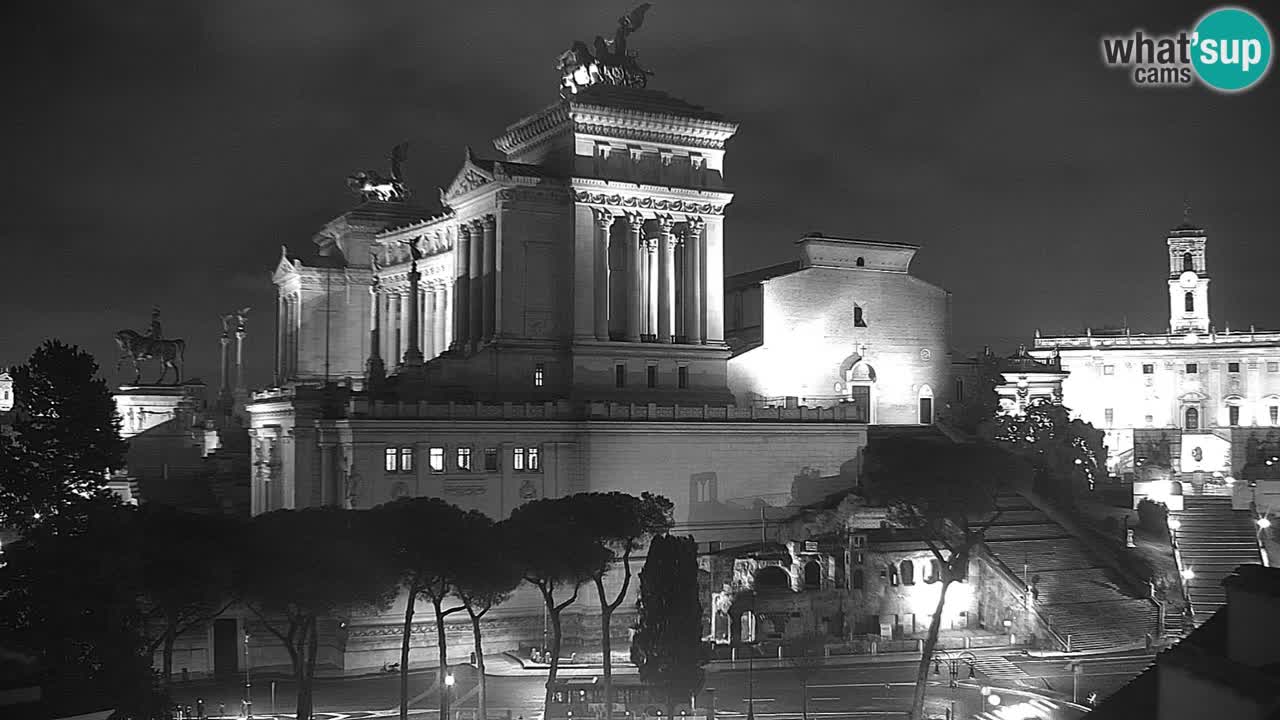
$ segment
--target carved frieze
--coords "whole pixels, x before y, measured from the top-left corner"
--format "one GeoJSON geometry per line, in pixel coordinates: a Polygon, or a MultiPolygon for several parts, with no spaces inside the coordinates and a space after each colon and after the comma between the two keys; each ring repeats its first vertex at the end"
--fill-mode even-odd
{"type": "Polygon", "coordinates": [[[484,482],[468,481],[446,481],[443,491],[445,496],[460,497],[483,495],[487,493],[487,486],[484,482]]]}
{"type": "Polygon", "coordinates": [[[651,197],[638,197],[583,191],[575,191],[574,200],[578,202],[605,206],[659,211],[693,213],[704,215],[723,215],[725,205],[684,200],[655,199],[651,197]]]}

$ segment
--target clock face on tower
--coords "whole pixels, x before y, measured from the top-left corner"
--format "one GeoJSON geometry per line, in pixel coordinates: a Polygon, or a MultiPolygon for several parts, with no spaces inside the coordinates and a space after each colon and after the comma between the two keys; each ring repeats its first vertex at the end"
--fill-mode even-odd
{"type": "Polygon", "coordinates": [[[1198,281],[1198,277],[1194,271],[1185,271],[1180,275],[1179,282],[1182,287],[1187,288],[1194,288],[1198,281]]]}

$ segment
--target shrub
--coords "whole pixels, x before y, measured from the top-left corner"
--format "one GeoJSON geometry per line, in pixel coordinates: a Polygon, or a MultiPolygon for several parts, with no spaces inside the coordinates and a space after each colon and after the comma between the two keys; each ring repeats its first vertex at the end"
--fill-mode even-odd
{"type": "Polygon", "coordinates": [[[1167,527],[1168,507],[1163,503],[1144,498],[1138,505],[1139,523],[1142,528],[1154,532],[1163,532],[1167,527]]]}

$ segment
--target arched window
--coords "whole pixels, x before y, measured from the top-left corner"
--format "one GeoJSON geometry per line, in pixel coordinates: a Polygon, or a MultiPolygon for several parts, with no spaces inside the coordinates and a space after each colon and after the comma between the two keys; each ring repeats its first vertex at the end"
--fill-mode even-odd
{"type": "Polygon", "coordinates": [[[900,563],[901,573],[902,585],[913,585],[915,581],[914,572],[914,563],[910,560],[904,560],[900,563]]]}
{"type": "Polygon", "coordinates": [[[933,393],[931,388],[928,384],[921,386],[918,395],[918,420],[920,424],[928,425],[933,423],[934,419],[933,406],[933,393]]]}
{"type": "Polygon", "coordinates": [[[863,309],[859,306],[855,305],[854,310],[854,323],[855,327],[867,327],[866,321],[865,321],[863,309]]]}
{"type": "Polygon", "coordinates": [[[1188,407],[1185,412],[1185,430],[1199,430],[1199,412],[1197,408],[1193,407],[1188,407]]]}
{"type": "Polygon", "coordinates": [[[859,568],[852,573],[852,589],[858,590],[863,589],[865,581],[864,576],[864,571],[859,568]]]}
{"type": "Polygon", "coordinates": [[[1194,260],[1192,252],[1185,252],[1183,255],[1183,271],[1194,271],[1194,260]]]}
{"type": "Polygon", "coordinates": [[[809,589],[821,589],[821,568],[819,563],[815,560],[807,563],[804,569],[804,579],[805,587],[809,589]]]}
{"type": "Polygon", "coordinates": [[[1193,292],[1186,292],[1184,295],[1184,304],[1186,312],[1194,312],[1195,304],[1193,292]]]}
{"type": "Polygon", "coordinates": [[[927,583],[939,582],[940,578],[940,566],[938,560],[934,559],[930,559],[924,580],[927,583]]]}
{"type": "Polygon", "coordinates": [[[855,262],[856,267],[864,267],[865,265],[865,261],[863,257],[858,257],[855,262]]]}

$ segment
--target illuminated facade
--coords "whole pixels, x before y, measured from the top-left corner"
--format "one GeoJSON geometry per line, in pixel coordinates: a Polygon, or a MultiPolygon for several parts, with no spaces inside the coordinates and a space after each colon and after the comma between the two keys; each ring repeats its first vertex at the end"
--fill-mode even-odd
{"type": "Polygon", "coordinates": [[[1170,314],[1167,333],[1140,334],[1129,331],[1088,331],[1082,336],[1037,336],[1032,354],[1043,360],[1060,356],[1061,369],[1069,374],[1063,382],[1063,402],[1079,417],[1104,430],[1110,453],[1109,468],[1113,473],[1147,472],[1143,465],[1160,466],[1166,473],[1189,474],[1192,482],[1215,482],[1214,473],[1222,477],[1237,474],[1256,459],[1248,456],[1280,430],[1280,332],[1220,330],[1212,323],[1208,292],[1207,236],[1203,229],[1185,221],[1167,235],[1167,282],[1170,314]]]}
{"type": "Polygon", "coordinates": [[[812,234],[797,241],[800,260],[728,278],[726,282],[730,346],[735,350],[729,365],[729,383],[740,406],[834,405],[847,408],[864,421],[874,424],[929,424],[950,398],[951,356],[949,332],[950,293],[910,274],[910,264],[918,247],[900,243],[848,239],[812,234]]]}

